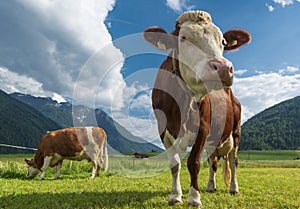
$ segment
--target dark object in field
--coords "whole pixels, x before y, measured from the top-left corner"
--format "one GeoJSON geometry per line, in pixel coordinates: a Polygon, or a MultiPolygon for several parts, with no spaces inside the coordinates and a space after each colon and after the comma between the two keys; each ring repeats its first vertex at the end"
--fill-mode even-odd
{"type": "Polygon", "coordinates": [[[143,159],[144,158],[148,158],[149,156],[149,155],[141,153],[137,153],[137,152],[133,154],[135,157],[135,158],[139,158],[143,159]]]}

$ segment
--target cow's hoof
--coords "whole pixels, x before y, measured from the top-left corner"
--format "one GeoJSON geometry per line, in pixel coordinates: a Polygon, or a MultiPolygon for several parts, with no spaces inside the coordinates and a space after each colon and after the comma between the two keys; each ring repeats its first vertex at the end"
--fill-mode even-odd
{"type": "Polygon", "coordinates": [[[237,190],[233,190],[229,192],[231,193],[229,194],[234,195],[238,193],[238,191],[237,190]]]}
{"type": "Polygon", "coordinates": [[[41,181],[45,179],[44,178],[40,178],[37,180],[41,181]]]}
{"type": "Polygon", "coordinates": [[[200,209],[202,208],[202,205],[200,201],[200,203],[198,202],[192,201],[194,202],[188,202],[188,206],[192,207],[196,207],[200,209]]]}
{"type": "Polygon", "coordinates": [[[168,203],[169,206],[182,205],[183,203],[183,201],[175,199],[170,199],[168,203]]]}
{"type": "Polygon", "coordinates": [[[216,188],[212,189],[208,189],[207,187],[206,192],[213,193],[214,193],[218,190],[216,188]]]}

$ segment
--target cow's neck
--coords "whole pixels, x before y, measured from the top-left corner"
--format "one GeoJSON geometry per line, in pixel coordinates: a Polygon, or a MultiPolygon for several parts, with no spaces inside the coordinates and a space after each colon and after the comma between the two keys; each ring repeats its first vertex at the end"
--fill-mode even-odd
{"type": "Polygon", "coordinates": [[[36,165],[38,169],[39,167],[39,169],[43,166],[44,160],[44,158],[40,150],[37,150],[36,154],[34,158],[34,162],[36,165]]]}

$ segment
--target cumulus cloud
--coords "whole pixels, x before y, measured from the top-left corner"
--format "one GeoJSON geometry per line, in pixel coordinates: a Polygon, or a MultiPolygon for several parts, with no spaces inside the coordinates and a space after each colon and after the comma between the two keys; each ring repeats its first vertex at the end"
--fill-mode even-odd
{"type": "Polygon", "coordinates": [[[1,68],[0,66],[0,77],[1,89],[6,92],[9,93],[18,92],[22,93],[25,92],[32,95],[38,96],[48,96],[44,90],[42,88],[42,84],[31,78],[24,75],[20,75],[17,73],[9,71],[7,68],[1,68]]]}
{"type": "MultiPolygon", "coordinates": [[[[122,52],[111,44],[112,38],[107,29],[104,22],[108,12],[112,10],[116,0],[77,0],[75,4],[73,0],[66,0],[62,1],[56,0],[13,0],[0,2],[0,25],[1,29],[0,50],[0,66],[10,74],[10,81],[5,81],[16,84],[12,79],[22,79],[22,84],[30,81],[29,84],[37,86],[35,91],[31,86],[23,85],[21,90],[25,93],[31,93],[43,95],[46,92],[52,92],[69,97],[73,96],[74,85],[82,85],[81,90],[87,90],[81,93],[87,98],[94,96],[95,91],[90,86],[97,86],[105,74],[106,79],[101,88],[108,95],[117,86],[124,85],[121,69],[124,60],[122,52]],[[98,53],[97,59],[97,63],[93,63],[92,70],[85,71],[86,75],[77,84],[77,80],[86,62],[92,55],[102,50],[102,54],[98,53]]],[[[7,89],[1,81],[0,88],[7,89]]],[[[17,90],[21,91],[20,86],[13,85],[17,90]]],[[[107,100],[113,99],[108,96],[107,100]]],[[[96,100],[103,97],[99,96],[96,100]]]]}
{"type": "Polygon", "coordinates": [[[299,88],[300,90],[300,74],[294,74],[285,73],[290,71],[297,72],[299,68],[289,66],[284,70],[279,70],[278,72],[268,73],[264,73],[256,75],[249,77],[240,78],[236,78],[233,86],[233,90],[236,96],[240,100],[243,107],[242,118],[244,122],[251,117],[267,108],[283,101],[300,95],[299,88]]]}
{"type": "Polygon", "coordinates": [[[295,3],[293,2],[297,2],[300,3],[300,0],[273,0],[273,5],[269,4],[265,4],[269,11],[271,12],[275,10],[275,6],[274,8],[275,5],[279,5],[283,8],[285,8],[285,6],[291,5],[295,3]]]}
{"type": "Polygon", "coordinates": [[[187,4],[187,0],[167,0],[166,2],[167,6],[168,6],[173,10],[177,12],[181,12],[185,9],[188,9],[194,7],[192,6],[188,6],[187,4]]]}
{"type": "Polygon", "coordinates": [[[288,5],[290,5],[294,3],[294,0],[273,0],[274,3],[279,4],[283,7],[284,7],[288,5]]]}

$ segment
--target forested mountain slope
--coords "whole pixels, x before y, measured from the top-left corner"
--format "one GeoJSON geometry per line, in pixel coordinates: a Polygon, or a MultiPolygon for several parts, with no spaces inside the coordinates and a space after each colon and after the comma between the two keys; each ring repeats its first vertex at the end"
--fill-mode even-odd
{"type": "Polygon", "coordinates": [[[299,96],[292,99],[282,102],[267,109],[263,111],[251,118],[246,122],[242,126],[242,136],[240,146],[240,150],[258,150],[285,149],[283,150],[292,149],[300,149],[300,96],[299,96]]]}

